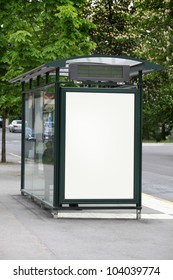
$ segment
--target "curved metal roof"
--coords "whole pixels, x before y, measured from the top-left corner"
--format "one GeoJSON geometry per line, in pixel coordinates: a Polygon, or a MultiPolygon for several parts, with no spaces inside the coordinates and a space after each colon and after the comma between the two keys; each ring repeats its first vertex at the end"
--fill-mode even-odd
{"type": "Polygon", "coordinates": [[[29,81],[31,78],[34,79],[38,76],[41,76],[48,72],[54,72],[56,68],[59,68],[59,75],[62,76],[68,76],[69,68],[69,64],[74,63],[88,63],[86,64],[92,63],[106,65],[128,65],[130,68],[130,77],[137,76],[140,70],[143,74],[148,73],[155,71],[162,70],[163,68],[162,66],[145,60],[135,58],[119,56],[101,55],[92,55],[90,56],[85,56],[73,57],[65,59],[61,59],[46,63],[40,66],[10,80],[9,82],[12,83],[18,82],[19,83],[25,81],[29,81]]]}

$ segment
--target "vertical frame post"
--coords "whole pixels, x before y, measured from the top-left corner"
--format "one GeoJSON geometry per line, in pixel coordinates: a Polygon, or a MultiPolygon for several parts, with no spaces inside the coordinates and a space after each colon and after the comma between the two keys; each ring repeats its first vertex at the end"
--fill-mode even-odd
{"type": "Polygon", "coordinates": [[[40,79],[41,79],[40,75],[38,76],[37,77],[37,87],[41,86],[40,85],[40,79]]]}
{"type": "Polygon", "coordinates": [[[138,100],[139,109],[138,114],[138,118],[137,123],[138,121],[138,128],[137,126],[138,131],[138,135],[137,139],[138,143],[138,158],[139,156],[138,165],[138,171],[137,169],[138,175],[138,199],[137,208],[140,209],[141,209],[142,201],[142,165],[142,101],[143,97],[142,90],[143,90],[142,83],[142,71],[143,70],[139,71],[139,75],[138,88],[139,89],[138,100]]]}
{"type": "Polygon", "coordinates": [[[49,82],[49,72],[46,72],[46,86],[49,82]]]}
{"type": "Polygon", "coordinates": [[[29,82],[29,89],[32,89],[32,81],[34,80],[30,79],[29,82]]]}
{"type": "Polygon", "coordinates": [[[24,189],[24,182],[25,166],[25,82],[22,82],[22,126],[21,145],[22,143],[21,148],[21,190],[24,189]]]}
{"type": "Polygon", "coordinates": [[[59,197],[59,181],[60,163],[60,107],[61,109],[60,102],[61,102],[60,98],[60,94],[59,75],[59,68],[57,68],[56,71],[55,91],[55,128],[54,149],[55,153],[54,154],[54,181],[53,200],[53,207],[55,207],[55,208],[60,206],[59,197]]]}

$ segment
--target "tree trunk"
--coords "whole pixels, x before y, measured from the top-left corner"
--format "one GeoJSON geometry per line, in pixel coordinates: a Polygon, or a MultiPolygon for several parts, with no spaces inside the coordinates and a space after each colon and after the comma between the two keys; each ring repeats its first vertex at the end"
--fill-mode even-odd
{"type": "Polygon", "coordinates": [[[161,138],[162,140],[166,140],[166,135],[165,124],[162,124],[161,129],[161,138]]]}

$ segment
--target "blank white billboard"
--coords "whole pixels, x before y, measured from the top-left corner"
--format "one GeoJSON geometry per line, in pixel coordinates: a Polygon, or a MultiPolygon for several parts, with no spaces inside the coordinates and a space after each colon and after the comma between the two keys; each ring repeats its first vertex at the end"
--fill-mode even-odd
{"type": "Polygon", "coordinates": [[[134,111],[135,97],[133,93],[122,93],[66,92],[66,102],[65,157],[65,199],[134,199],[134,111]]]}

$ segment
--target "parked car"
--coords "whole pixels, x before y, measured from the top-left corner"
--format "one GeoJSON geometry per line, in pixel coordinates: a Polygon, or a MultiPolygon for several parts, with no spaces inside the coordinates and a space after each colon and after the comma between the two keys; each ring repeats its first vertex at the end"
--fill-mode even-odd
{"type": "Polygon", "coordinates": [[[2,122],[3,120],[1,116],[0,117],[0,128],[2,128],[2,122]]]}
{"type": "Polygon", "coordinates": [[[22,128],[22,121],[20,120],[14,120],[10,123],[9,128],[9,132],[21,132],[22,128]]]}

